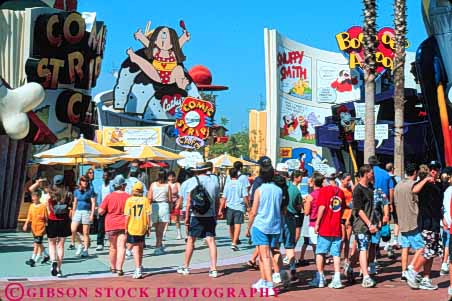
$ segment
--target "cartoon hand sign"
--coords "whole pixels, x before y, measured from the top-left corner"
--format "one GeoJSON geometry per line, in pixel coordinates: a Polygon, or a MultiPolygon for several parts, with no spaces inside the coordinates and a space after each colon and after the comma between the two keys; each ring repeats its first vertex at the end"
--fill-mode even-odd
{"type": "Polygon", "coordinates": [[[45,93],[43,87],[37,83],[28,83],[16,89],[9,89],[9,85],[4,80],[0,78],[0,120],[6,133],[13,139],[17,139],[18,140],[26,137],[29,131],[29,121],[26,113],[38,106],[45,98],[45,93]]]}

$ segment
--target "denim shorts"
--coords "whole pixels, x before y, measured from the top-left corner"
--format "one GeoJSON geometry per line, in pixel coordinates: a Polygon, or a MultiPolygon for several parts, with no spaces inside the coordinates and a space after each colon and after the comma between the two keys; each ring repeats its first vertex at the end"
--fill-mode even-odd
{"type": "Polygon", "coordinates": [[[316,254],[329,254],[334,257],[340,257],[341,249],[341,239],[340,237],[320,236],[319,234],[317,241],[316,254]]]}
{"type": "Polygon", "coordinates": [[[408,232],[402,232],[400,241],[402,249],[403,248],[410,248],[414,250],[418,250],[423,248],[424,246],[424,242],[420,232],[416,229],[408,232]]]}
{"type": "Polygon", "coordinates": [[[371,240],[371,235],[368,233],[360,233],[355,235],[355,239],[357,242],[359,252],[360,251],[367,251],[369,247],[371,240]]]}
{"type": "Polygon", "coordinates": [[[72,223],[80,224],[85,225],[90,225],[91,223],[90,219],[91,211],[87,210],[75,210],[75,212],[72,218],[72,223]]]}
{"type": "Polygon", "coordinates": [[[253,245],[256,246],[268,246],[272,248],[278,248],[279,246],[279,242],[280,234],[265,234],[255,227],[252,227],[251,232],[251,236],[253,245]]]}
{"type": "Polygon", "coordinates": [[[151,220],[153,224],[156,223],[168,223],[170,220],[170,210],[169,203],[167,202],[154,202],[153,201],[152,206],[151,220]]]}
{"type": "Polygon", "coordinates": [[[283,219],[283,226],[281,231],[279,243],[283,244],[285,249],[294,249],[296,244],[295,240],[296,222],[296,217],[292,216],[285,216],[283,219]]]}
{"type": "Polygon", "coordinates": [[[382,232],[378,231],[375,233],[371,234],[371,243],[374,244],[379,244],[381,239],[381,233],[382,232]]]}
{"type": "Polygon", "coordinates": [[[445,247],[449,247],[450,234],[449,230],[445,231],[443,229],[442,234],[442,238],[443,246],[445,247]]]}

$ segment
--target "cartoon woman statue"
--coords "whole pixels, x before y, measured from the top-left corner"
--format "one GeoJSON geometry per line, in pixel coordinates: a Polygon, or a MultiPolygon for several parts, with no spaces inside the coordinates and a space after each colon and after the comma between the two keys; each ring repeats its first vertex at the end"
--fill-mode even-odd
{"type": "Polygon", "coordinates": [[[189,82],[184,72],[182,64],[186,58],[182,51],[182,48],[186,42],[190,40],[190,34],[186,29],[183,20],[179,23],[183,30],[183,34],[179,37],[174,29],[164,26],[160,26],[154,29],[149,39],[140,29],[134,34],[135,39],[141,42],[146,49],[144,50],[145,58],[137,54],[130,48],[126,51],[130,58],[131,62],[136,64],[152,81],[166,85],[176,84],[178,88],[185,90],[189,82]]]}

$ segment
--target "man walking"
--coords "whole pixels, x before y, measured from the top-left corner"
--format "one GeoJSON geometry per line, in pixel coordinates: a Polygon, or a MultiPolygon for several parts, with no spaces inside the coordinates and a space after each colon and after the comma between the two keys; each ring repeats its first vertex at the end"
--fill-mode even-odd
{"type": "Polygon", "coordinates": [[[193,170],[195,176],[189,180],[187,188],[188,193],[187,198],[185,224],[189,226],[189,232],[186,247],[184,264],[177,269],[178,274],[189,275],[189,266],[194,250],[194,244],[197,238],[205,238],[209,249],[211,263],[210,267],[209,276],[215,278],[218,276],[217,267],[217,249],[215,239],[216,234],[215,230],[216,226],[216,208],[218,208],[219,196],[219,184],[216,178],[210,177],[207,173],[211,167],[204,162],[199,162],[193,170]],[[208,210],[202,214],[197,208],[200,203],[207,203],[208,210]],[[201,187],[198,186],[202,186],[204,190],[208,195],[202,194],[206,197],[202,200],[199,199],[201,187]]]}
{"type": "Polygon", "coordinates": [[[249,208],[248,199],[248,192],[246,187],[238,179],[238,171],[235,169],[231,169],[229,173],[231,180],[225,184],[220,207],[218,211],[218,215],[221,219],[223,216],[223,208],[227,208],[226,216],[227,224],[230,229],[230,235],[232,243],[230,248],[234,251],[239,251],[238,244],[241,227],[244,221],[244,215],[246,211],[246,208],[249,208]]]}
{"type": "Polygon", "coordinates": [[[399,224],[401,235],[402,259],[401,257],[402,273],[401,280],[406,282],[407,278],[406,277],[409,251],[410,248],[416,252],[411,262],[410,268],[412,268],[413,263],[417,260],[417,258],[422,252],[424,245],[422,237],[418,227],[417,221],[419,212],[417,195],[413,193],[412,189],[416,182],[417,174],[417,166],[413,162],[406,165],[405,170],[407,177],[399,182],[399,184],[395,187],[394,196],[394,204],[399,210],[399,224]]]}
{"type": "Polygon", "coordinates": [[[443,255],[443,247],[440,236],[440,224],[442,217],[442,206],[443,196],[441,183],[437,181],[441,166],[437,161],[433,161],[427,166],[422,164],[419,168],[419,176],[420,180],[413,186],[412,191],[418,195],[419,199],[419,211],[418,226],[424,242],[424,247],[422,251],[422,256],[418,256],[413,265],[413,269],[409,269],[406,274],[407,282],[410,287],[414,289],[434,290],[438,289],[438,285],[433,285],[430,276],[432,266],[434,257],[443,255]],[[419,284],[415,277],[424,266],[424,277],[419,284]]]}
{"type": "Polygon", "coordinates": [[[353,231],[356,237],[356,240],[358,244],[360,267],[363,275],[362,286],[365,288],[375,287],[376,283],[369,275],[368,268],[368,255],[371,238],[371,235],[376,233],[378,230],[376,225],[370,220],[373,214],[373,206],[374,198],[373,191],[370,185],[374,178],[374,173],[371,165],[366,164],[359,168],[360,179],[353,192],[353,208],[352,213],[354,217],[353,226],[353,231]]]}

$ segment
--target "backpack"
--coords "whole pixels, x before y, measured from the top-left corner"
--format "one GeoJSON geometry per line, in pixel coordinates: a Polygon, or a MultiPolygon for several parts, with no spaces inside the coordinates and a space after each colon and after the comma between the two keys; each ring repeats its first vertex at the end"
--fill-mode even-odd
{"type": "Polygon", "coordinates": [[[196,213],[203,215],[203,214],[207,213],[210,208],[213,201],[211,197],[206,190],[204,186],[200,183],[199,179],[196,175],[195,177],[197,182],[197,186],[190,192],[191,202],[191,210],[196,213]]]}

